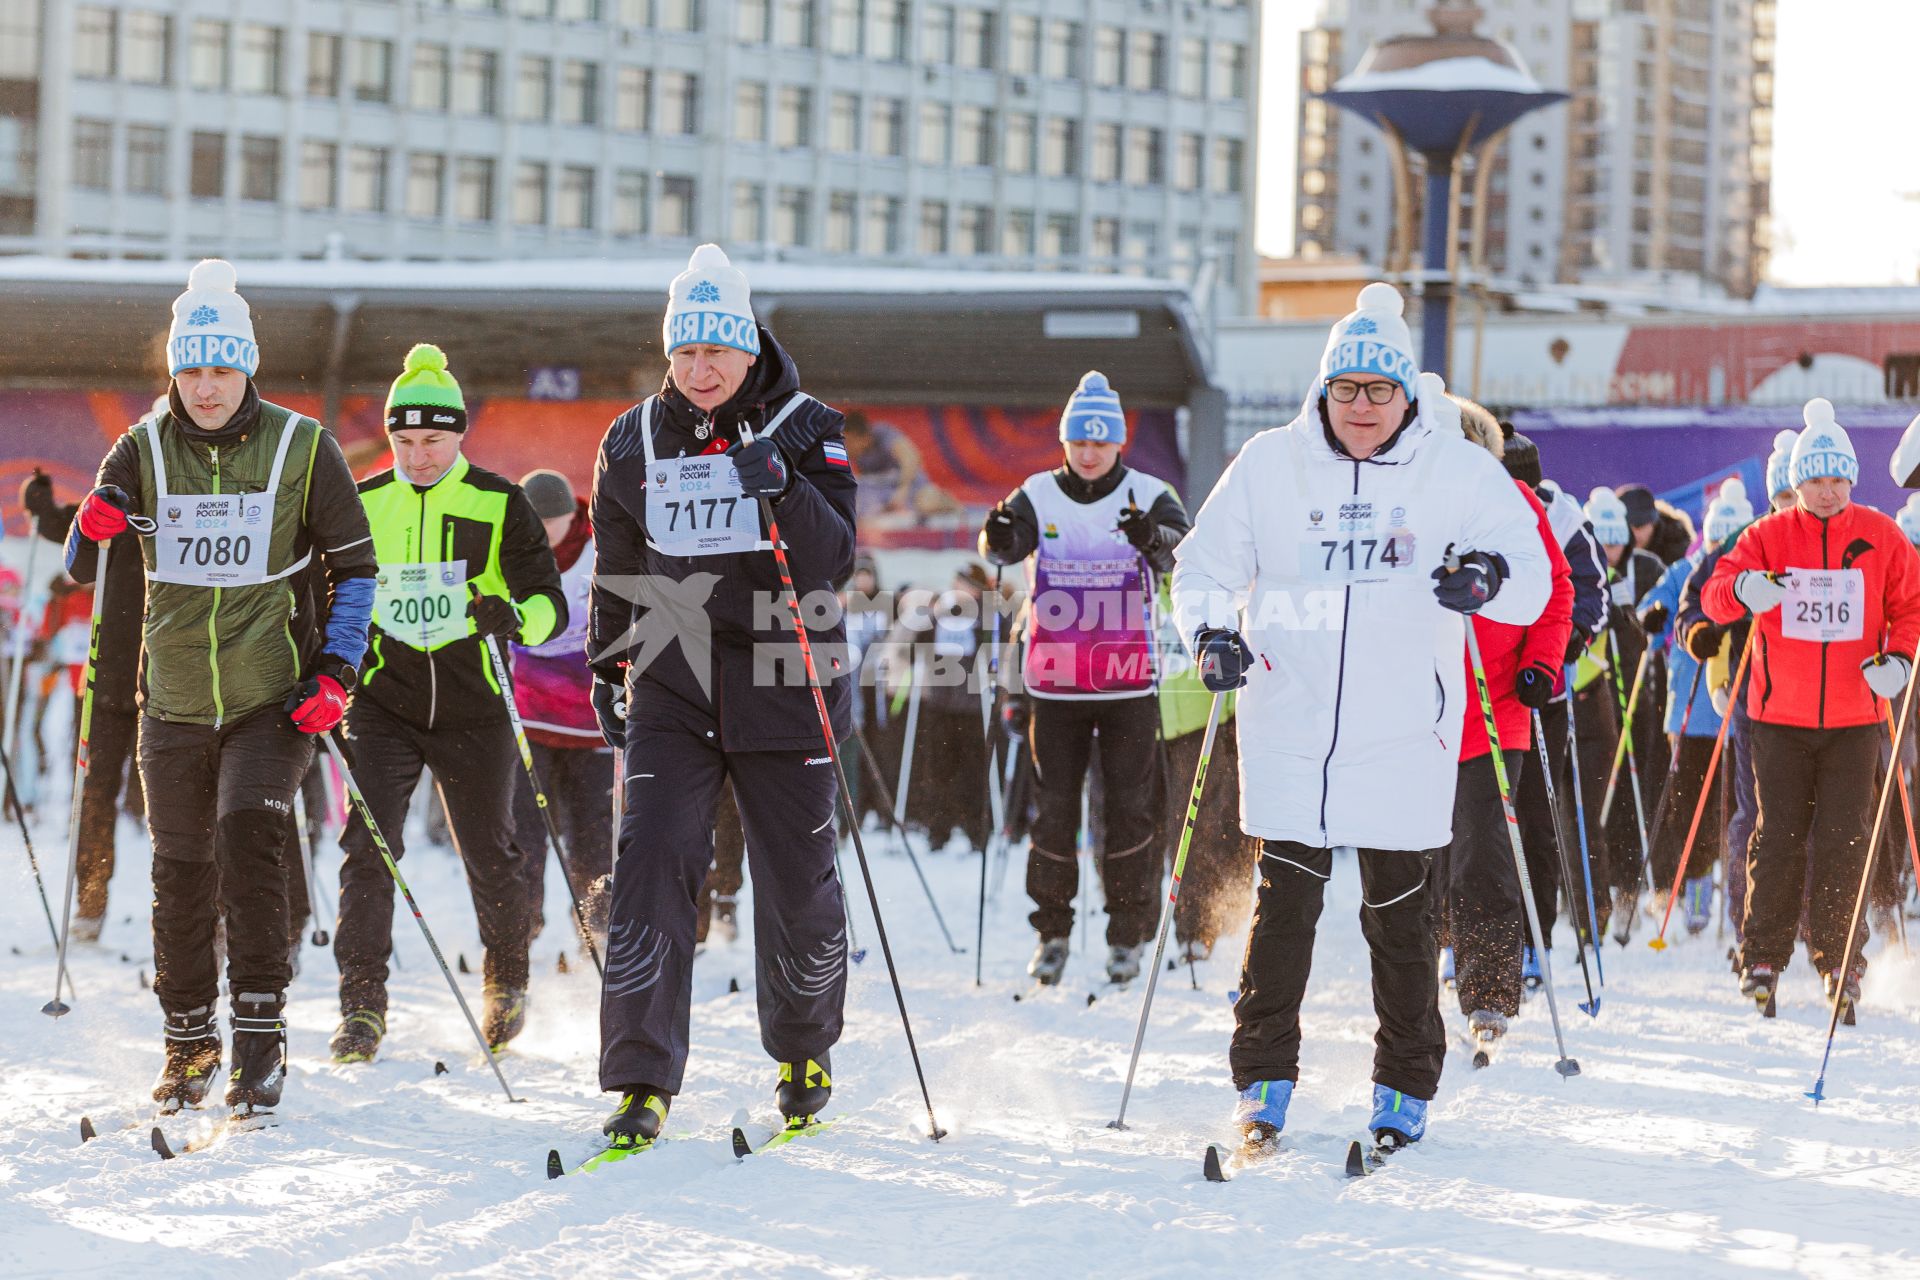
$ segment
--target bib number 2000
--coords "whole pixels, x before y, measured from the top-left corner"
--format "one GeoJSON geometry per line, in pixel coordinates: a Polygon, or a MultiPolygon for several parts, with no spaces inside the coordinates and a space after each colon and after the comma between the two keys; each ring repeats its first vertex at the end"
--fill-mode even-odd
{"type": "Polygon", "coordinates": [[[392,600],[388,607],[389,618],[395,626],[416,626],[451,620],[453,613],[453,601],[448,595],[430,595],[426,596],[401,596],[392,600]]]}
{"type": "Polygon", "coordinates": [[[182,566],[193,565],[199,567],[239,565],[247,562],[252,549],[250,536],[244,534],[236,536],[227,535],[194,537],[182,536],[175,539],[179,552],[178,564],[182,566]]]}

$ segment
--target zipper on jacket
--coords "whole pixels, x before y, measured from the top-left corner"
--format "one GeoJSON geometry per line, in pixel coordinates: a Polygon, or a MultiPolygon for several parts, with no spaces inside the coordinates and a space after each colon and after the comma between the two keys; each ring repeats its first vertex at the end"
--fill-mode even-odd
{"type": "MultiPolygon", "coordinates": [[[[427,647],[424,651],[429,678],[429,706],[426,727],[429,731],[433,728],[437,709],[437,675],[432,647],[427,647]]],[[[417,524],[417,555],[424,563],[425,555],[425,536],[427,521],[427,500],[430,490],[422,490],[419,495],[420,509],[417,524]]]]}
{"type": "MultiPolygon", "coordinates": [[[[1333,714],[1333,730],[1322,766],[1322,793],[1320,805],[1320,823],[1323,847],[1329,838],[1327,823],[1327,808],[1330,791],[1330,762],[1337,747],[1339,732],[1339,719],[1344,687],[1345,641],[1350,620],[1351,582],[1343,590],[1343,606],[1333,714]]],[[[1352,464],[1354,469],[1352,495],[1357,497],[1359,490],[1360,462],[1356,459],[1352,464]]]]}
{"type": "MultiPolygon", "coordinates": [[[[1825,704],[1827,680],[1827,663],[1829,651],[1829,642],[1822,641],[1820,645],[1820,692],[1817,707],[1817,728],[1825,729],[1825,704]]],[[[1822,570],[1831,568],[1828,542],[1829,522],[1822,518],[1822,570]]]]}
{"type": "MultiPolygon", "coordinates": [[[[216,625],[218,609],[221,601],[221,589],[216,585],[213,589],[213,600],[208,619],[209,653],[209,665],[211,677],[211,690],[214,703],[214,729],[219,729],[225,716],[220,687],[220,675],[218,663],[218,641],[216,625]]],[[[209,446],[210,459],[212,467],[213,491],[217,496],[221,491],[219,446],[209,446]]]]}

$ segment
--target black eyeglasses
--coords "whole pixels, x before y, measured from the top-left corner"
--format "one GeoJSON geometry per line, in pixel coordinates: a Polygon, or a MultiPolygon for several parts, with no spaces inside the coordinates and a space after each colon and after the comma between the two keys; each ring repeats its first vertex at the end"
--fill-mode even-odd
{"type": "Polygon", "coordinates": [[[1363,384],[1346,379],[1335,379],[1328,382],[1327,390],[1332,399],[1342,404],[1354,402],[1364,390],[1367,399],[1372,405],[1383,406],[1389,403],[1399,388],[1397,383],[1389,381],[1370,382],[1363,384]]]}

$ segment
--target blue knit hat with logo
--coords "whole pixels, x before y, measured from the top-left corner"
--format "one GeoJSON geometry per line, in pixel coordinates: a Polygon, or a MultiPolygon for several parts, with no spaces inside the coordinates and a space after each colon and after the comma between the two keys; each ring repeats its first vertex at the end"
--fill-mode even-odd
{"type": "Polygon", "coordinates": [[[1398,290],[1383,281],[1366,285],[1358,295],[1356,309],[1333,325],[1320,368],[1321,385],[1344,374],[1368,374],[1389,377],[1399,383],[1409,402],[1417,400],[1416,382],[1419,371],[1409,328],[1404,317],[1404,300],[1398,290]]]}
{"type": "Polygon", "coordinates": [[[1847,433],[1836,421],[1832,404],[1824,398],[1815,398],[1806,404],[1802,415],[1806,425],[1793,446],[1789,475],[1795,488],[1813,479],[1835,477],[1858,483],[1859,463],[1847,433]]]}
{"type": "Polygon", "coordinates": [[[1126,444],[1127,426],[1119,397],[1111,388],[1105,375],[1098,371],[1088,371],[1067,403],[1059,422],[1059,439],[1063,442],[1087,441],[1126,444]]]}
{"type": "Polygon", "coordinates": [[[760,335],[751,304],[750,288],[744,274],[732,265],[725,252],[716,244],[704,244],[693,251],[686,270],[673,279],[663,324],[664,345],[669,355],[679,347],[689,345],[721,345],[757,356],[760,352],[760,335]]]}

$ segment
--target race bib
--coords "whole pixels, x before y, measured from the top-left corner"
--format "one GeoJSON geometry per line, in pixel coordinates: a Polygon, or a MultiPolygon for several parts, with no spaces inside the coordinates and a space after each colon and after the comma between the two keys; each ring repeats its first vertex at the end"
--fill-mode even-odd
{"type": "Polygon", "coordinates": [[[245,494],[167,494],[161,502],[153,535],[157,577],[165,581],[208,587],[225,587],[260,581],[266,577],[276,496],[271,492],[245,494]]]}
{"type": "Polygon", "coordinates": [[[1786,638],[1821,643],[1861,640],[1864,634],[1865,594],[1864,572],[1857,569],[1817,570],[1789,568],[1785,583],[1788,592],[1781,605],[1783,634],[1786,638]]]}
{"type": "Polygon", "coordinates": [[[382,564],[377,580],[375,622],[384,632],[419,650],[432,650],[468,634],[467,602],[467,565],[466,561],[382,564]]]}
{"type": "Polygon", "coordinates": [[[1406,508],[1398,506],[1383,509],[1372,502],[1354,500],[1309,511],[1307,525],[1298,547],[1299,575],[1308,582],[1341,586],[1387,582],[1393,575],[1413,572],[1416,566],[1415,535],[1408,525],[1406,508]]]}
{"type": "Polygon", "coordinates": [[[665,554],[690,557],[753,551],[760,541],[758,504],[742,491],[733,461],[724,455],[656,459],[649,464],[646,504],[648,538],[665,554]]]}

